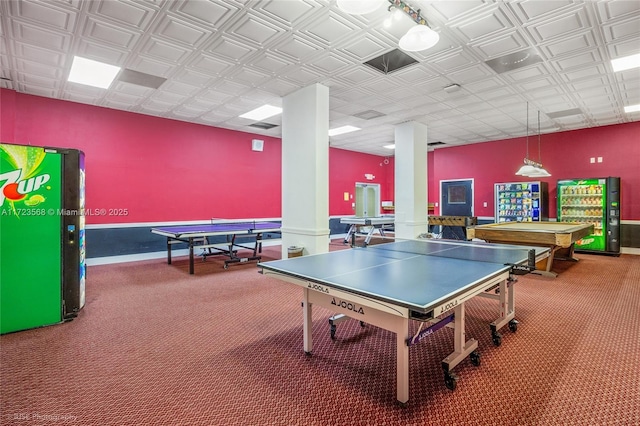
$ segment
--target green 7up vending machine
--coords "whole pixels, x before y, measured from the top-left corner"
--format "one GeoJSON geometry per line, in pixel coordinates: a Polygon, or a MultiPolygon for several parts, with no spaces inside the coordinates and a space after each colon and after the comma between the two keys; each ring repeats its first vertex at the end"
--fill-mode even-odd
{"type": "Polygon", "coordinates": [[[84,223],[84,153],[78,150],[28,146],[0,143],[0,334],[34,328],[58,323],[75,318],[85,303],[85,281],[86,277],[84,223]]]}

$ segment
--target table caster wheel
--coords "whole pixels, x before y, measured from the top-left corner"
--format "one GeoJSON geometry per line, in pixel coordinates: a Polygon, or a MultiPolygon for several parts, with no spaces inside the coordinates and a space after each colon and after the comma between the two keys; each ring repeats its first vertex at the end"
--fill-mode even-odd
{"type": "Polygon", "coordinates": [[[493,342],[495,346],[500,346],[502,341],[502,336],[498,333],[494,333],[492,337],[493,342]]]}
{"type": "Polygon", "coordinates": [[[446,387],[451,390],[453,391],[456,389],[457,383],[457,377],[454,375],[450,373],[445,373],[445,377],[444,378],[446,387]]]}
{"type": "Polygon", "coordinates": [[[360,326],[364,328],[365,327],[365,323],[362,321],[360,321],[360,326]]]}
{"type": "Polygon", "coordinates": [[[475,351],[473,351],[470,355],[470,359],[472,364],[477,367],[478,366],[480,366],[481,362],[481,357],[479,352],[475,351]]]}
{"type": "Polygon", "coordinates": [[[513,319],[508,324],[510,330],[515,333],[517,331],[518,325],[519,324],[517,320],[513,319]]]}
{"type": "Polygon", "coordinates": [[[304,351],[305,355],[308,357],[310,357],[312,354],[312,352],[310,352],[304,351]]]}

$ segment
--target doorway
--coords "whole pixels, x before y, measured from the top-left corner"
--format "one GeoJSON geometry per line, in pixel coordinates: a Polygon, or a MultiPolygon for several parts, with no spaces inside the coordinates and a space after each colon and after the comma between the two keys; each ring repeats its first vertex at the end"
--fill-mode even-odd
{"type": "MultiPolygon", "coordinates": [[[[473,216],[473,179],[463,179],[457,180],[440,181],[440,193],[441,197],[440,212],[441,216],[460,216],[469,217],[473,216]]],[[[446,227],[442,232],[442,238],[462,239],[466,239],[466,235],[457,235],[464,230],[450,227],[446,227]]]]}

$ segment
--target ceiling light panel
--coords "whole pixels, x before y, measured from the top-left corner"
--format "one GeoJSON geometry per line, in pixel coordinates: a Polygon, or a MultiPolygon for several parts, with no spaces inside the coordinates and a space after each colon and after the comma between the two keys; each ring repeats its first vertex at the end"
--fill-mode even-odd
{"type": "Polygon", "coordinates": [[[280,107],[269,105],[267,104],[246,113],[240,115],[240,117],[257,121],[261,121],[265,119],[282,113],[282,108],[280,107]]]}
{"type": "Polygon", "coordinates": [[[640,53],[628,56],[611,60],[611,64],[614,72],[617,72],[640,67],[640,53]]]}
{"type": "Polygon", "coordinates": [[[357,131],[362,129],[359,128],[354,126],[348,125],[344,125],[346,126],[336,127],[338,128],[329,129],[329,136],[335,136],[352,132],[357,131]]]}
{"type": "Polygon", "coordinates": [[[115,66],[84,58],[76,56],[73,61],[69,76],[68,81],[81,84],[105,89],[109,87],[117,75],[120,71],[120,67],[115,66]]]}

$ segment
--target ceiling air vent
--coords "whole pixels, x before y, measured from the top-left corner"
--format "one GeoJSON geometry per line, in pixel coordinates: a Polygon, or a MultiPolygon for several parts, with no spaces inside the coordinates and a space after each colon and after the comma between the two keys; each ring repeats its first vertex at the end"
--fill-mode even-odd
{"type": "Polygon", "coordinates": [[[248,126],[266,130],[279,126],[278,125],[264,122],[263,122],[258,122],[251,124],[248,126]]]}
{"type": "Polygon", "coordinates": [[[136,71],[129,69],[123,69],[118,76],[117,81],[133,84],[150,88],[154,89],[158,89],[166,80],[166,78],[156,76],[136,71]]]}
{"type": "Polygon", "coordinates": [[[368,110],[353,115],[355,117],[363,119],[368,120],[380,117],[385,115],[386,114],[373,110],[368,110]]]}
{"type": "Polygon", "coordinates": [[[385,74],[388,74],[411,65],[418,63],[415,59],[398,49],[395,49],[378,57],[372,59],[364,63],[365,64],[385,74]]]}
{"type": "Polygon", "coordinates": [[[548,117],[553,119],[557,118],[583,114],[582,110],[578,108],[572,108],[574,109],[570,109],[566,110],[547,113],[546,114],[548,117]]]}
{"type": "Polygon", "coordinates": [[[541,57],[537,54],[536,49],[530,48],[524,50],[486,61],[485,63],[494,70],[498,74],[510,71],[537,63],[542,61],[541,57]]]}

